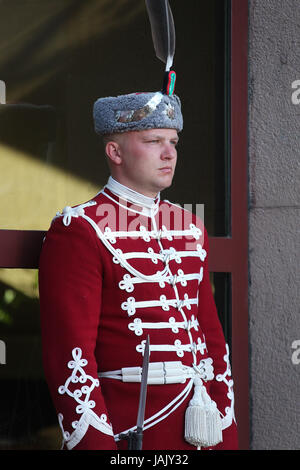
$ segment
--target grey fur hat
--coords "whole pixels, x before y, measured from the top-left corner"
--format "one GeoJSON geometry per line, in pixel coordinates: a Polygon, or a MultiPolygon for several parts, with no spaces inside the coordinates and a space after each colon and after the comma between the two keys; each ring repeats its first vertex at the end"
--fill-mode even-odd
{"type": "Polygon", "coordinates": [[[99,98],[94,104],[93,114],[94,120],[94,125],[96,133],[102,135],[138,130],[144,130],[156,128],[167,128],[176,129],[179,133],[183,127],[183,120],[180,99],[175,95],[169,95],[158,92],[147,92],[143,93],[134,93],[112,97],[99,98]]]}

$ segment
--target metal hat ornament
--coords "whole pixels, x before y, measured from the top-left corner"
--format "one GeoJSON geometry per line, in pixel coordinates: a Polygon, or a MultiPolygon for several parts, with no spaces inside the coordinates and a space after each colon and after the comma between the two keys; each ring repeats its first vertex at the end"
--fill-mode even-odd
{"type": "Polygon", "coordinates": [[[162,92],[170,96],[174,93],[176,80],[176,72],[170,70],[172,66],[175,52],[175,29],[173,15],[168,0],[145,0],[147,10],[150,22],[153,43],[156,55],[160,60],[166,64],[162,92]]]}

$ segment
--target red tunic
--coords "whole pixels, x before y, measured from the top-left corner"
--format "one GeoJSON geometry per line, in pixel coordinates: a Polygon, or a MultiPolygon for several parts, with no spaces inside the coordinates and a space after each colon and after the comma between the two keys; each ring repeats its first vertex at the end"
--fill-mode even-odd
{"type": "Polygon", "coordinates": [[[130,369],[122,375],[122,368],[141,368],[146,336],[150,336],[150,363],[156,363],[151,374],[160,377],[148,385],[143,443],[143,449],[196,450],[195,446],[185,441],[184,430],[185,412],[193,394],[193,377],[198,374],[192,364],[205,368],[207,377],[199,375],[210,396],[216,403],[222,417],[223,441],[213,448],[220,449],[237,449],[237,435],[233,407],[233,385],[228,358],[228,351],[218,317],[210,285],[207,259],[208,249],[207,233],[200,220],[189,212],[166,201],[156,201],[150,209],[128,203],[104,188],[92,201],[74,208],[68,207],[54,218],[45,239],[40,259],[39,277],[43,355],[45,374],[63,433],[65,447],[69,449],[126,449],[128,444],[117,436],[134,427],[136,423],[140,386],[138,381],[128,382],[130,374],[139,375],[139,369],[130,369]]]}

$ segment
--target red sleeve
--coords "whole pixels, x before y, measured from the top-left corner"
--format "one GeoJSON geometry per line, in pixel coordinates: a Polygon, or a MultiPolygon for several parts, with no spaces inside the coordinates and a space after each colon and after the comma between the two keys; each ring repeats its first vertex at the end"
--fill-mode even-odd
{"type": "Polygon", "coordinates": [[[39,277],[42,343],[44,369],[46,378],[63,433],[65,447],[69,449],[116,449],[113,433],[99,383],[97,363],[94,355],[101,305],[102,273],[99,249],[95,234],[85,220],[73,217],[69,226],[64,225],[62,216],[54,220],[46,236],[40,258],[39,277]]]}
{"type": "Polygon", "coordinates": [[[214,449],[225,449],[236,450],[238,446],[237,429],[234,414],[234,402],[233,383],[229,361],[229,351],[224,337],[223,330],[218,315],[211,287],[208,266],[208,236],[205,229],[205,237],[203,247],[207,254],[204,265],[203,278],[199,290],[199,322],[205,337],[209,357],[213,358],[214,374],[214,378],[210,383],[210,397],[216,402],[218,409],[222,414],[223,442],[214,447],[214,449]]]}

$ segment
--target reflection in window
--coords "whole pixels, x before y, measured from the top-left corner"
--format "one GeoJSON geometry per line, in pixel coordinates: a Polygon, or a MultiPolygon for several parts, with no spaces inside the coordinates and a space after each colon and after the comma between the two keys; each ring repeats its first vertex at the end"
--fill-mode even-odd
{"type": "MultiPolygon", "coordinates": [[[[46,0],[22,2],[11,0],[1,0],[0,15],[2,22],[0,33],[0,79],[6,83],[6,104],[0,104],[0,180],[2,193],[0,216],[0,228],[33,229],[47,229],[53,216],[66,205],[81,203],[93,197],[107,181],[108,171],[102,148],[93,130],[92,105],[98,97],[144,90],[160,90],[162,85],[163,67],[154,52],[149,23],[143,2],[139,0],[125,0],[112,5],[111,0],[91,0],[87,2],[46,0]]],[[[226,0],[213,0],[207,1],[191,0],[183,5],[180,1],[171,2],[176,26],[176,49],[174,67],[177,74],[176,93],[181,97],[184,116],[184,128],[178,149],[179,155],[174,184],[162,196],[178,204],[205,204],[205,223],[211,236],[228,235],[229,229],[229,105],[228,87],[229,81],[229,20],[230,2],[226,0]]]]}
{"type": "Polygon", "coordinates": [[[38,295],[37,270],[14,270],[0,269],[0,339],[5,343],[6,351],[6,363],[0,366],[0,388],[1,392],[0,409],[0,450],[9,449],[57,449],[60,445],[60,436],[57,426],[57,419],[44,377],[42,362],[39,320],[39,302],[38,295]]]}

